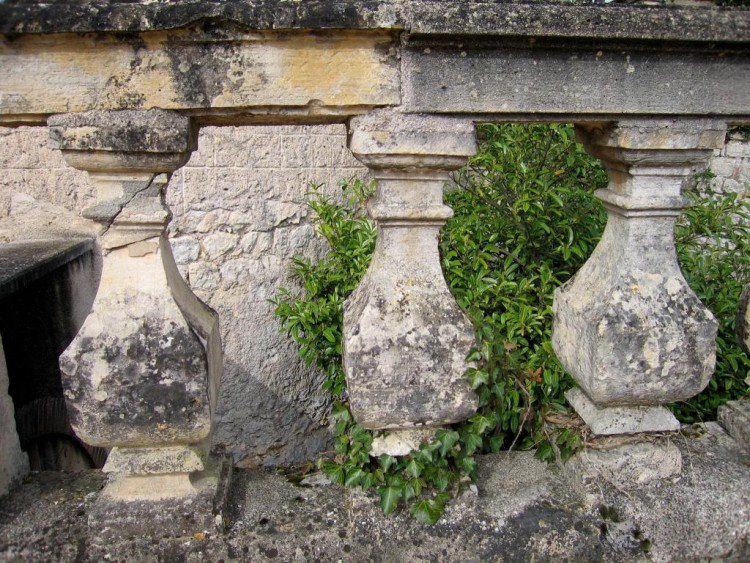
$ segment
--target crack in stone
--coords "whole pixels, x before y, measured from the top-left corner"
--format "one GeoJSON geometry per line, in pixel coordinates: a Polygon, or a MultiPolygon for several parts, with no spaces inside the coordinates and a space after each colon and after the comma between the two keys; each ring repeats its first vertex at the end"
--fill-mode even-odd
{"type": "MultiPolygon", "coordinates": [[[[104,203],[107,205],[114,205],[118,207],[117,211],[112,214],[104,220],[102,217],[97,217],[96,220],[103,225],[104,229],[100,235],[103,240],[125,208],[133,202],[137,197],[150,189],[154,183],[156,179],[160,174],[153,174],[146,185],[134,191],[129,195],[127,194],[117,200],[112,200],[104,203]]],[[[110,248],[109,250],[113,250],[131,244],[129,241],[128,243],[110,248]]]]}

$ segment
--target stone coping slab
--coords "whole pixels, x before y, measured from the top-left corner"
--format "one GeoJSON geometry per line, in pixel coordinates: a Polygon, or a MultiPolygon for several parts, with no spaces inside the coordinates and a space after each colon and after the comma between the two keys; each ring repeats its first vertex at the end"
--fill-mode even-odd
{"type": "Polygon", "coordinates": [[[22,241],[0,244],[0,299],[7,296],[89,251],[93,249],[94,244],[92,239],[80,238],[52,239],[22,241]]]}
{"type": "Polygon", "coordinates": [[[331,485],[297,486],[279,473],[236,470],[229,495],[224,534],[197,528],[190,535],[176,539],[103,537],[89,531],[85,523],[104,478],[100,472],[32,474],[23,485],[0,502],[0,559],[39,561],[158,560],[183,561],[487,561],[687,561],[709,559],[745,562],[750,556],[750,519],[750,457],[715,423],[691,427],[674,441],[683,456],[682,475],[641,485],[611,483],[605,479],[582,480],[570,467],[540,462],[529,452],[505,452],[479,458],[480,479],[451,504],[436,526],[422,525],[403,512],[384,517],[377,504],[377,495],[331,485]]]}
{"type": "Polygon", "coordinates": [[[129,32],[175,29],[208,20],[260,30],[284,29],[403,29],[415,34],[482,34],[502,36],[528,36],[700,41],[741,42],[750,40],[750,10],[720,8],[710,3],[700,6],[610,4],[606,5],[558,0],[527,0],[522,2],[475,0],[315,0],[302,2],[285,0],[186,0],[174,2],[156,2],[149,0],[72,2],[56,0],[41,3],[24,0],[7,0],[0,5],[0,33],[129,32]]]}

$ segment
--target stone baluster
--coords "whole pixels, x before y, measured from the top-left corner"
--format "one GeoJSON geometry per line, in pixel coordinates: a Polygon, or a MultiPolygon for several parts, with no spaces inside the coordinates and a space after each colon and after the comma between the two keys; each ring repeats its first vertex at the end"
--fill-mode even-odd
{"type": "Polygon", "coordinates": [[[439,228],[452,216],[452,210],[442,203],[443,189],[449,172],[462,166],[476,149],[473,123],[452,118],[399,114],[388,109],[351,119],[349,146],[355,157],[368,167],[377,180],[377,194],[367,207],[378,228],[377,243],[371,264],[363,280],[346,302],[344,316],[344,364],[351,409],[355,419],[366,428],[404,431],[373,445],[373,453],[406,454],[432,433],[422,430],[465,420],[476,410],[477,400],[464,375],[468,365],[465,359],[475,340],[472,326],[449,292],[441,269],[438,251],[439,228]]]}
{"type": "Polygon", "coordinates": [[[60,358],[64,392],[73,427],[80,438],[91,445],[112,448],[104,470],[110,477],[89,517],[89,524],[123,533],[191,534],[214,524],[214,500],[222,467],[207,456],[221,369],[221,347],[217,315],[194,295],[178,273],[165,230],[171,217],[163,197],[170,173],[186,162],[195,143],[188,118],[163,110],[98,112],[56,115],[48,119],[51,139],[71,166],[87,171],[97,190],[97,202],[83,210],[83,216],[100,223],[100,244],[103,257],[101,281],[92,309],[74,340],[60,358]]]}
{"type": "MultiPolygon", "coordinates": [[[[707,120],[643,121],[623,121],[612,125],[577,126],[577,135],[589,153],[603,160],[610,179],[608,188],[596,192],[608,211],[608,222],[601,240],[588,261],[573,278],[555,292],[554,303],[553,346],[561,362],[580,386],[565,395],[596,436],[678,431],[680,424],[662,404],[688,399],[703,390],[714,370],[717,321],[690,289],[681,272],[676,255],[673,232],[675,221],[685,204],[681,189],[697,168],[706,164],[714,149],[723,146],[725,124],[707,120]]],[[[673,444],[667,443],[658,448],[642,444],[632,453],[650,464],[652,476],[666,476],[680,470],[680,453],[673,444]]],[[[618,463],[616,451],[599,456],[618,463]]],[[[642,467],[633,476],[640,481],[648,478],[642,467]]]]}

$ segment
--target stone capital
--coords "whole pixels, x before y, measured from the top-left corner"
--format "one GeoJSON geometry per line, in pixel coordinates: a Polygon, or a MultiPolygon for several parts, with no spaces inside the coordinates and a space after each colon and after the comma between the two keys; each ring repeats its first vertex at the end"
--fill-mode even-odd
{"type": "Polygon", "coordinates": [[[148,110],[94,111],[53,115],[47,120],[52,147],[59,149],[68,163],[73,167],[91,172],[135,172],[170,173],[186,162],[195,146],[195,139],[189,118],[174,112],[154,109],[148,110]]]}
{"type": "Polygon", "coordinates": [[[454,170],[464,165],[469,157],[476,153],[476,145],[474,125],[470,120],[460,118],[417,114],[404,114],[391,110],[380,110],[351,119],[349,125],[349,147],[355,157],[372,170],[376,177],[380,177],[385,169],[414,169],[426,171],[431,170],[444,179],[444,172],[454,170]]]}
{"type": "Polygon", "coordinates": [[[715,149],[722,148],[726,132],[726,123],[709,119],[667,119],[662,120],[627,120],[612,124],[580,125],[576,127],[577,138],[590,154],[602,160],[610,175],[610,185],[597,193],[609,211],[628,216],[677,216],[687,203],[680,192],[686,179],[699,168],[705,165],[715,149]]]}

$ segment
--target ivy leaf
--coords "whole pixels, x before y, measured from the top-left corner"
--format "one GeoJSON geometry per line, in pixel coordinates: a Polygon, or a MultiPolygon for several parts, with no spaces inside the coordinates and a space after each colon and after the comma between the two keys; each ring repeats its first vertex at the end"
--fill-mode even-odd
{"type": "Polygon", "coordinates": [[[422,472],[422,468],[421,464],[414,459],[411,459],[407,465],[405,470],[407,474],[414,478],[418,478],[422,472]]]}
{"type": "Polygon", "coordinates": [[[482,385],[486,385],[489,381],[489,374],[485,370],[479,369],[471,369],[467,371],[466,376],[468,379],[471,387],[475,390],[482,385]]]}
{"type": "Polygon", "coordinates": [[[330,327],[325,327],[322,332],[324,337],[330,342],[333,343],[337,340],[333,333],[330,327]]]}
{"type": "Polygon", "coordinates": [[[425,484],[423,480],[418,478],[416,478],[408,481],[404,486],[404,493],[403,497],[405,501],[407,501],[419,495],[421,492],[425,484]]]}
{"type": "Polygon", "coordinates": [[[340,485],[344,485],[345,479],[345,474],[344,470],[342,466],[334,463],[330,463],[325,466],[325,472],[328,478],[333,482],[340,485]]]}
{"type": "Polygon", "coordinates": [[[378,489],[381,501],[380,504],[384,514],[387,515],[391,513],[396,507],[400,499],[403,495],[403,491],[401,487],[385,486],[378,489]]]}
{"type": "Polygon", "coordinates": [[[477,434],[471,433],[467,433],[464,437],[464,446],[465,452],[469,455],[473,453],[477,449],[482,447],[483,443],[482,437],[477,434]]]}
{"type": "Polygon", "coordinates": [[[413,504],[410,509],[410,513],[419,521],[423,523],[433,525],[438,521],[443,512],[444,508],[433,500],[424,499],[413,504]]]}
{"type": "Polygon", "coordinates": [[[476,471],[477,465],[475,460],[471,457],[467,456],[460,459],[459,466],[463,470],[468,474],[472,474],[476,471]]]}
{"type": "Polygon", "coordinates": [[[347,473],[346,478],[344,484],[348,487],[352,487],[360,483],[365,474],[361,469],[355,467],[355,469],[347,473]]]}
{"type": "Polygon", "coordinates": [[[460,436],[459,436],[458,432],[452,431],[447,432],[443,432],[438,438],[440,441],[440,453],[442,457],[445,457],[446,455],[453,447],[459,440],[460,436]]]}
{"type": "Polygon", "coordinates": [[[395,457],[387,454],[383,454],[378,457],[378,463],[385,473],[387,473],[391,466],[397,461],[395,457]]]}
{"type": "Polygon", "coordinates": [[[436,487],[439,491],[445,491],[449,487],[450,483],[449,473],[440,470],[433,480],[436,487]]]}

